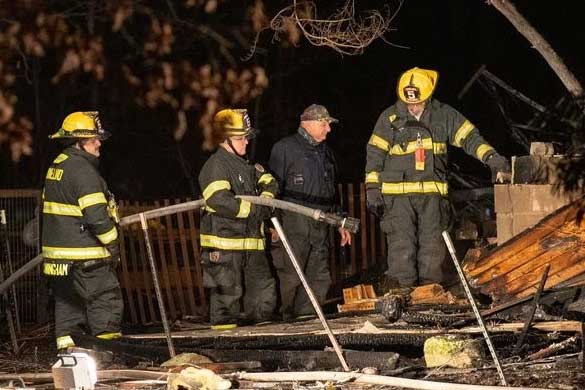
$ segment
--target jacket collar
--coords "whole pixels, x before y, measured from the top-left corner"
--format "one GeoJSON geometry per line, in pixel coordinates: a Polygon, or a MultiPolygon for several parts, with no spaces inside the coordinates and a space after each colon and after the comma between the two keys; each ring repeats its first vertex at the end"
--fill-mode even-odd
{"type": "Polygon", "coordinates": [[[321,143],[319,142],[317,142],[307,131],[307,130],[302,127],[299,127],[297,131],[301,135],[304,140],[312,146],[316,147],[317,146],[321,143]]]}
{"type": "Polygon", "coordinates": [[[83,150],[77,148],[73,146],[68,146],[64,151],[65,154],[73,156],[78,156],[86,160],[92,165],[97,168],[98,168],[99,164],[99,158],[83,150]]]}

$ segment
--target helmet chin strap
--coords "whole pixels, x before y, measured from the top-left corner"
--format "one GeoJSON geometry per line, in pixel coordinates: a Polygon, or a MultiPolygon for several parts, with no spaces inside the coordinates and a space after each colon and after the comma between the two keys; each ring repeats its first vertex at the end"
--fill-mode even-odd
{"type": "Polygon", "coordinates": [[[244,153],[243,155],[238,153],[234,147],[230,137],[228,137],[226,141],[227,141],[227,144],[229,147],[233,152],[233,153],[242,158],[246,159],[246,154],[244,153]]]}

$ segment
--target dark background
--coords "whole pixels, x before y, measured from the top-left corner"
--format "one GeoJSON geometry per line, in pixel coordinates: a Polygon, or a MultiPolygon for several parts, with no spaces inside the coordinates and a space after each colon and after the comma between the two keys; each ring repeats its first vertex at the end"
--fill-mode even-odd
{"type": "MultiPolygon", "coordinates": [[[[389,41],[409,48],[397,48],[378,39],[359,56],[343,56],[328,48],[315,47],[302,40],[298,48],[273,42],[271,33],[266,32],[260,37],[259,49],[251,60],[265,67],[271,83],[263,94],[248,105],[254,124],[263,132],[250,148],[252,157],[259,162],[266,162],[272,144],[282,137],[297,130],[299,113],[311,103],[324,104],[341,123],[334,126],[328,140],[338,158],[342,183],[362,181],[365,162],[365,147],[379,113],[396,100],[396,80],[403,71],[414,66],[435,69],[439,72],[438,86],[434,97],[458,109],[479,128],[485,138],[505,156],[526,154],[525,150],[515,143],[493,99],[477,85],[473,86],[460,102],[456,96],[481,64],[507,83],[541,104],[551,106],[567,92],[556,75],[540,55],[497,10],[482,0],[406,0],[393,23],[394,30],[386,34],[389,41]]],[[[201,131],[193,124],[185,138],[177,145],[168,131],[159,131],[174,126],[168,112],[127,110],[102,92],[97,103],[104,126],[115,135],[102,146],[102,171],[111,188],[122,199],[143,199],[192,195],[198,191],[197,172],[210,154],[201,150],[201,131]],[[177,156],[183,154],[188,165],[186,175],[177,156]]],[[[583,2],[571,1],[557,3],[515,0],[516,7],[548,41],[579,80],[585,80],[584,33],[582,28],[583,2]]],[[[40,188],[47,165],[60,150],[56,145],[47,144],[34,156],[14,165],[3,148],[0,186],[4,188],[24,187],[40,188]]],[[[465,174],[479,178],[479,184],[489,184],[489,171],[474,159],[456,151],[451,156],[452,163],[465,174]]],[[[72,95],[58,112],[43,118],[44,129],[35,130],[37,137],[52,133],[58,128],[65,114],[79,109],[79,97],[72,95]]],[[[241,15],[236,7],[225,9],[225,24],[241,15]]],[[[379,7],[384,1],[358,1],[360,8],[379,7]]],[[[531,112],[526,106],[519,105],[512,110],[521,116],[531,112]]],[[[318,2],[324,9],[333,2],[318,2]]],[[[23,98],[31,91],[22,90],[23,98]]]]}

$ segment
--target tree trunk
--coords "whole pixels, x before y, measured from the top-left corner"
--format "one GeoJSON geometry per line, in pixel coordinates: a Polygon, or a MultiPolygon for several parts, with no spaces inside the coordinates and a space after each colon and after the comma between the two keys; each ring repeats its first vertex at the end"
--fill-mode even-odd
{"type": "Polygon", "coordinates": [[[517,10],[515,6],[508,0],[491,0],[488,2],[492,5],[510,21],[514,26],[531,44],[544,58],[561,80],[572,96],[580,100],[579,104],[583,107],[585,104],[583,101],[583,88],[581,84],[575,77],[572,72],[568,69],[562,60],[548,43],[517,10]]]}

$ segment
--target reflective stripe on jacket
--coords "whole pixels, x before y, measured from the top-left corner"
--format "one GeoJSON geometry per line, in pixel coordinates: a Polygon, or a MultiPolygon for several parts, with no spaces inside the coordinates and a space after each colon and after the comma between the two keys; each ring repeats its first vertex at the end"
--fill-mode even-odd
{"type": "Polygon", "coordinates": [[[73,147],[68,147],[55,159],[46,174],[45,185],[43,192],[43,221],[42,252],[45,260],[57,260],[78,261],[107,258],[111,255],[105,246],[109,244],[115,244],[118,238],[117,227],[108,215],[106,194],[107,188],[97,169],[98,163],[97,157],[73,147]]]}
{"type": "Polygon", "coordinates": [[[447,144],[461,148],[468,154],[484,162],[496,151],[481,136],[477,128],[462,115],[450,106],[431,98],[419,121],[409,113],[405,104],[400,101],[388,108],[380,115],[367,146],[367,157],[365,179],[368,188],[380,188],[383,195],[438,194],[444,196],[448,194],[447,181],[447,144]]]}
{"type": "Polygon", "coordinates": [[[253,165],[235,154],[230,153],[221,147],[204,164],[199,176],[199,181],[206,204],[201,220],[201,247],[211,250],[230,250],[239,251],[264,250],[264,241],[263,222],[258,217],[258,206],[254,205],[249,202],[235,197],[237,195],[243,195],[264,196],[274,198],[277,193],[278,184],[273,176],[264,170],[259,164],[253,165]]]}

